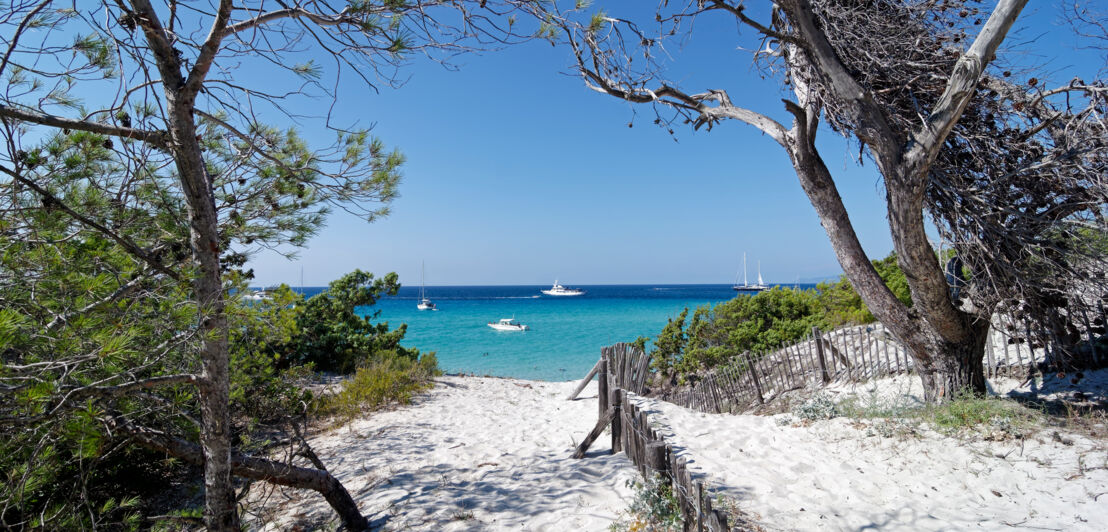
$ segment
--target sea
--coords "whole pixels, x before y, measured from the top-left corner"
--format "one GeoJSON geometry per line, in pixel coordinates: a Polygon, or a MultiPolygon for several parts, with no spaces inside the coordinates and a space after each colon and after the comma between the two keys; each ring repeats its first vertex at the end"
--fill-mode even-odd
{"type": "MultiPolygon", "coordinates": [[[[641,336],[656,337],[669,319],[678,316],[683,309],[723,302],[738,296],[729,284],[707,285],[600,285],[570,286],[587,291],[581,296],[547,296],[539,292],[551,286],[426,286],[426,294],[438,307],[433,311],[421,311],[416,308],[419,297],[419,286],[403,286],[397,295],[383,298],[375,306],[359,308],[361,316],[379,312],[374,321],[388,323],[391,328],[407,323],[404,347],[435,352],[442,370],[452,374],[468,374],[548,381],[560,381],[581,379],[599,359],[601,347],[619,342],[630,342],[641,336]],[[486,325],[502,318],[514,318],[531,329],[525,331],[497,331],[486,325]]],[[[325,290],[319,287],[295,289],[310,296],[325,290]]],[[[800,284],[798,288],[810,288],[815,285],[800,284]]]]}

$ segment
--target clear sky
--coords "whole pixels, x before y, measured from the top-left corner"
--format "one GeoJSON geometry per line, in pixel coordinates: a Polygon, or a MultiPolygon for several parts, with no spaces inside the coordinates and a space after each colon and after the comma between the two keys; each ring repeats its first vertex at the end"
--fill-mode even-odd
{"type": "MultiPolygon", "coordinates": [[[[406,68],[407,85],[374,93],[350,77],[342,85],[336,115],[374,127],[373,133],[405,154],[404,179],[390,216],[371,224],[340,212],[293,262],[272,253],[259,253],[251,262],[257,285],[300,282],[301,270],[306,285],[323,285],[351,269],[399,273],[404,284],[419,284],[421,260],[426,262],[428,285],[507,284],[550,284],[556,277],[564,284],[728,283],[734,281],[745,251],[752,277],[759,260],[766,281],[788,283],[836,276],[841,270],[826,237],[781,148],[749,126],[726,121],[711,132],[677,128],[673,137],[653,124],[650,107],[636,107],[589,90],[569,72],[569,52],[544,42],[533,42],[455,59],[456,72],[419,58],[406,68]]],[[[692,90],[726,88],[734,100],[784,120],[778,86],[758,79],[732,23],[722,14],[701,19],[691,39],[673,53],[675,69],[668,76],[692,90]]],[[[820,144],[865,248],[874,259],[891,251],[880,179],[870,165],[856,166],[857,150],[825,130],[820,144]]],[[[1021,17],[1021,29],[1010,40],[1019,52],[1001,58],[1016,64],[1047,64],[1057,82],[1079,73],[1091,79],[1104,64],[1103,51],[1075,51],[1074,40],[1046,1],[1035,0],[1021,17]]],[[[639,9],[653,2],[610,2],[607,13],[620,17],[620,9],[639,9]]],[[[308,136],[317,131],[309,120],[302,126],[308,136]]]]}

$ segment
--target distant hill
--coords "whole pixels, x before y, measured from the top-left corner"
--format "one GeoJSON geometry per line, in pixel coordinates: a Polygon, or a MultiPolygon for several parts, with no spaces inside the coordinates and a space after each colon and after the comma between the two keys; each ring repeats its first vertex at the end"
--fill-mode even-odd
{"type": "Polygon", "coordinates": [[[820,276],[812,277],[801,278],[796,282],[803,284],[817,284],[823,282],[833,282],[838,281],[842,273],[842,272],[831,275],[820,276]]]}

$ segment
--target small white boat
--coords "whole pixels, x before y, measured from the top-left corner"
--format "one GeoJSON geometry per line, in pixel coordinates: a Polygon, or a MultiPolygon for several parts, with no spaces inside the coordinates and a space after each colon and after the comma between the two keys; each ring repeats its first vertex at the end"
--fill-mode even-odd
{"type": "Polygon", "coordinates": [[[258,290],[249,292],[243,295],[243,299],[247,301],[258,302],[264,301],[268,301],[272,299],[272,295],[264,290],[258,290]]]}
{"type": "Polygon", "coordinates": [[[529,326],[519,323],[513,318],[504,318],[495,323],[491,322],[487,323],[487,325],[492,328],[499,331],[524,331],[529,330],[529,326]]]}
{"type": "Polygon", "coordinates": [[[426,297],[425,290],[425,266],[421,264],[422,268],[421,277],[420,302],[416,305],[418,310],[437,310],[437,309],[434,303],[426,297]]]}
{"type": "Polygon", "coordinates": [[[550,290],[540,290],[544,294],[554,296],[577,296],[582,295],[586,292],[584,290],[567,288],[559,284],[557,279],[550,290]]]}

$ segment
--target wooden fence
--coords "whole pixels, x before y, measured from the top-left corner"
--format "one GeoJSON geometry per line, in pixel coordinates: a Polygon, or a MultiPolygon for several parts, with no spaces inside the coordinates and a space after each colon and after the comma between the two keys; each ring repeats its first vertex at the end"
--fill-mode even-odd
{"type": "MultiPolygon", "coordinates": [[[[913,372],[914,361],[903,346],[879,323],[842,328],[824,333],[815,328],[802,341],[760,354],[745,353],[729,364],[714,370],[690,387],[674,393],[658,395],[661,399],[704,412],[718,413],[739,411],[771,401],[788,391],[811,386],[823,386],[834,381],[856,381],[913,372]]],[[[602,357],[568,399],[574,399],[594,376],[598,376],[598,422],[574,452],[574,458],[583,458],[591,445],[610,424],[611,453],[623,451],[646,480],[659,475],[671,488],[684,520],[684,531],[729,532],[727,513],[713,507],[711,497],[706,496],[703,483],[692,479],[685,458],[677,456],[672,446],[652,427],[649,415],[628,399],[628,393],[642,395],[650,378],[649,357],[632,344],[621,343],[602,348],[602,357]]],[[[1038,342],[1033,338],[1050,338],[1048,334],[1032,335],[1031,327],[998,318],[989,331],[984,364],[986,376],[1030,376],[1038,367],[1053,360],[1056,354],[1049,342],[1038,342]]],[[[1101,316],[1094,320],[1084,319],[1084,331],[1095,360],[1095,335],[1104,335],[1108,320],[1101,306],[1101,316]]]]}
{"type": "MultiPolygon", "coordinates": [[[[640,394],[644,388],[649,371],[649,358],[639,349],[629,344],[622,343],[603,348],[601,359],[594,370],[599,377],[598,401],[599,405],[599,422],[574,452],[574,458],[583,458],[589,447],[602,433],[606,426],[611,425],[612,453],[623,451],[646,480],[658,476],[671,487],[684,521],[684,531],[729,532],[727,514],[713,507],[711,497],[706,495],[703,483],[692,479],[685,458],[677,456],[673,448],[651,425],[649,415],[628,400],[628,393],[640,394]]],[[[591,379],[592,371],[585,382],[591,379]]]]}
{"type": "MultiPolygon", "coordinates": [[[[744,353],[729,363],[714,369],[691,386],[658,395],[661,399],[699,411],[716,413],[740,411],[769,402],[786,392],[811,386],[820,386],[835,381],[857,382],[881,377],[914,372],[914,360],[900,342],[879,323],[846,327],[823,333],[815,328],[801,341],[764,353],[744,353]]],[[[1031,327],[999,316],[990,329],[983,363],[986,377],[1010,376],[1020,378],[1029,377],[1041,366],[1059,358],[1053,344],[1035,339],[1051,337],[1045,330],[1033,336],[1031,327]]],[[[1102,315],[1093,320],[1084,317],[1082,334],[1086,336],[1094,357],[1097,352],[1092,346],[1096,334],[1104,334],[1106,317],[1102,315]]]]}

